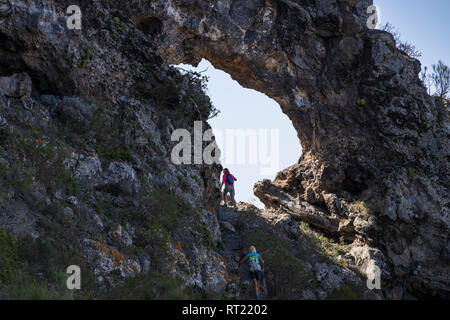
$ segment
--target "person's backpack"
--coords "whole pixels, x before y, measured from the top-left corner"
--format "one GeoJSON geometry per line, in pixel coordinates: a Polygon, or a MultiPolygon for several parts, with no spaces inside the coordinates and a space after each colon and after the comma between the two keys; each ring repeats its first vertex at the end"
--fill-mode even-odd
{"type": "Polygon", "coordinates": [[[249,265],[249,270],[252,272],[256,272],[261,270],[261,266],[259,262],[259,260],[257,254],[253,253],[251,253],[248,255],[249,265]]]}
{"type": "Polygon", "coordinates": [[[232,176],[229,174],[226,175],[227,182],[231,185],[235,184],[234,183],[234,180],[232,176]]]}

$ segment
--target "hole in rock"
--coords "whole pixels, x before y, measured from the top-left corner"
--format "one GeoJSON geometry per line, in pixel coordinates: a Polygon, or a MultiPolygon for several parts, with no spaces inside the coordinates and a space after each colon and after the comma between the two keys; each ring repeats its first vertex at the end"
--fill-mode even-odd
{"type": "Polygon", "coordinates": [[[368,181],[374,177],[369,173],[369,172],[358,166],[354,166],[346,169],[345,172],[345,178],[343,182],[343,189],[353,194],[359,195],[368,188],[366,181],[368,181]]]}
{"type": "Polygon", "coordinates": [[[198,67],[182,64],[176,66],[183,69],[198,72],[203,76],[209,77],[207,93],[211,99],[213,104],[221,112],[216,116],[208,121],[212,128],[221,151],[221,162],[224,168],[229,168],[231,172],[238,180],[235,185],[237,201],[249,202],[261,208],[265,206],[253,195],[253,187],[256,182],[265,179],[273,180],[278,172],[297,162],[301,154],[301,146],[294,128],[290,120],[281,110],[277,102],[260,92],[244,88],[227,73],[214,67],[209,61],[203,59],[198,67]]]}
{"type": "Polygon", "coordinates": [[[157,34],[161,33],[162,29],[163,26],[162,21],[157,18],[148,16],[136,16],[132,18],[134,25],[139,29],[146,34],[153,36],[157,35],[157,34]]]}

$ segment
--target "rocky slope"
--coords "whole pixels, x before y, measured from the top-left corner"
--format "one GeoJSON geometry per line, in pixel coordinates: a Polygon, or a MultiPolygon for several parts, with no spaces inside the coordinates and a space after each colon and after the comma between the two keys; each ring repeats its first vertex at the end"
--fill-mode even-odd
{"type": "Polygon", "coordinates": [[[234,213],[232,209],[228,209],[221,207],[217,210],[222,237],[222,246],[219,250],[227,262],[227,270],[230,278],[224,293],[224,298],[254,299],[254,289],[248,274],[248,267],[245,263],[239,268],[238,262],[247,253],[250,245],[255,246],[265,262],[262,285],[263,291],[262,299],[383,299],[381,290],[369,290],[366,285],[366,279],[359,271],[350,252],[351,246],[342,239],[337,240],[331,239],[311,228],[305,223],[300,224],[288,213],[261,210],[247,203],[239,203],[239,214],[234,213]]]}
{"type": "Polygon", "coordinates": [[[0,16],[0,237],[1,253],[0,294],[5,297],[45,295],[84,298],[245,297],[235,264],[237,255],[250,243],[257,243],[273,268],[267,274],[267,297],[297,298],[370,297],[396,298],[423,297],[448,297],[450,252],[448,196],[448,107],[428,96],[418,77],[420,63],[397,50],[391,34],[366,28],[366,9],[372,1],[233,0],[199,1],[186,0],[80,1],[83,17],[82,31],[68,30],[64,14],[71,1],[2,0],[0,16]],[[185,128],[192,132],[194,120],[202,121],[204,131],[213,108],[203,92],[201,79],[167,65],[182,62],[196,64],[204,57],[216,67],[225,70],[242,85],[263,92],[277,101],[296,129],[304,152],[298,163],[280,173],[274,181],[262,181],[255,186],[255,193],[269,210],[262,212],[245,207],[238,221],[217,209],[219,166],[197,165],[174,165],[169,158],[174,143],[169,139],[174,128],[185,128]],[[83,267],[83,291],[68,294],[62,287],[65,268],[73,263],[83,267]],[[363,285],[374,264],[382,270],[382,294],[367,291],[363,285]],[[268,236],[263,239],[246,239],[253,225],[268,236]],[[293,279],[279,278],[282,268],[297,270],[293,279]],[[281,290],[272,286],[286,281],[297,285],[281,290]],[[288,257],[289,264],[277,265],[278,255],[288,257]]]}

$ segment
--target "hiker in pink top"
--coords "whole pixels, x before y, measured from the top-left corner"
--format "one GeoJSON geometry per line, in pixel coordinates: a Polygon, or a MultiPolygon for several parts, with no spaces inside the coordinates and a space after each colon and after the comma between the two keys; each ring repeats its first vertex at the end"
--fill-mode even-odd
{"type": "Polygon", "coordinates": [[[237,205],[234,196],[235,196],[234,183],[234,182],[238,180],[233,176],[227,168],[225,168],[220,187],[220,190],[222,190],[222,187],[225,183],[225,187],[222,193],[223,201],[224,201],[224,205],[227,206],[227,194],[229,193],[233,204],[234,206],[234,211],[237,212],[237,205]]]}

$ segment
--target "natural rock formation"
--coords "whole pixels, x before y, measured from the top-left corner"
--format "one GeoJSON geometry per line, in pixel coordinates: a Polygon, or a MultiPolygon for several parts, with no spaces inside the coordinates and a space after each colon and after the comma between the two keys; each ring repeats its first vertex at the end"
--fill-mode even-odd
{"type": "Polygon", "coordinates": [[[10,77],[0,77],[0,87],[3,92],[6,96],[17,98],[28,97],[31,95],[31,79],[27,73],[23,73],[19,74],[15,74],[10,77]]]}
{"type": "Polygon", "coordinates": [[[191,74],[181,74],[162,60],[153,43],[119,11],[107,7],[107,2],[93,1],[83,7],[83,31],[68,30],[64,16],[68,4],[61,1],[10,1],[13,9],[1,11],[0,38],[0,230],[0,244],[12,247],[0,248],[0,297],[26,298],[26,296],[9,296],[17,292],[27,292],[26,285],[34,279],[48,290],[51,298],[53,290],[65,292],[64,285],[54,283],[55,275],[64,273],[69,265],[79,265],[82,271],[83,289],[77,297],[103,297],[105,291],[126,284],[126,280],[140,275],[142,281],[152,283],[153,292],[122,289],[118,297],[127,298],[127,292],[135,293],[134,297],[184,297],[183,287],[193,288],[206,296],[217,297],[226,285],[224,265],[213,248],[221,241],[221,232],[213,208],[217,203],[219,165],[176,166],[171,161],[172,142],[171,135],[174,128],[185,128],[192,132],[193,120],[202,121],[204,130],[210,129],[206,121],[213,108],[200,86],[201,81],[191,74]],[[173,293],[160,285],[174,280],[173,293]],[[4,252],[12,252],[12,259],[3,259],[4,252]],[[14,270],[11,274],[3,270],[14,270]]]}
{"type": "Polygon", "coordinates": [[[255,192],[268,207],[285,209],[296,217],[328,232],[343,235],[349,239],[354,238],[382,251],[389,265],[383,269],[385,288],[400,285],[410,292],[427,295],[446,295],[450,289],[448,264],[450,256],[448,194],[448,109],[428,96],[418,77],[420,63],[397,49],[392,35],[382,31],[366,29],[367,9],[372,1],[285,1],[182,1],[145,1],[139,8],[127,11],[160,26],[152,34],[166,60],[171,63],[197,63],[204,57],[215,66],[227,72],[242,85],[262,92],[278,101],[284,113],[288,115],[297,131],[304,152],[298,164],[278,176],[274,183],[265,182],[256,186],[255,192]]]}
{"type": "MultiPolygon", "coordinates": [[[[255,186],[255,193],[271,211],[289,215],[330,235],[353,243],[350,253],[364,275],[375,265],[382,269],[382,287],[387,298],[428,297],[448,297],[450,255],[448,193],[448,107],[428,96],[418,77],[420,63],[397,49],[391,34],[366,28],[368,0],[225,0],[203,1],[195,0],[83,1],[83,30],[67,29],[65,15],[70,1],[0,0],[0,60],[1,206],[0,225],[17,236],[35,239],[20,252],[32,263],[32,252],[57,245],[57,252],[80,252],[80,265],[87,259],[87,267],[104,287],[114,287],[128,275],[156,270],[161,274],[180,274],[184,284],[200,288],[202,294],[220,295],[229,281],[223,261],[213,247],[221,242],[221,235],[214,209],[218,199],[218,166],[177,166],[170,162],[171,132],[176,128],[192,129],[194,120],[202,120],[206,130],[211,107],[196,80],[173,69],[167,63],[197,63],[204,58],[228,73],[242,85],[263,92],[277,101],[293,123],[304,152],[298,163],[280,173],[274,181],[263,181],[255,186]],[[157,252],[166,247],[163,262],[157,252]]],[[[336,267],[317,264],[313,269],[317,280],[338,284],[341,280],[326,276],[334,273],[336,267]]],[[[62,255],[50,261],[61,267],[71,263],[62,255]]],[[[319,292],[305,293],[294,297],[326,297],[319,292]]],[[[161,292],[145,292],[145,296],[160,297],[161,292]]],[[[283,232],[294,233],[298,226],[290,226],[283,232]]]]}

